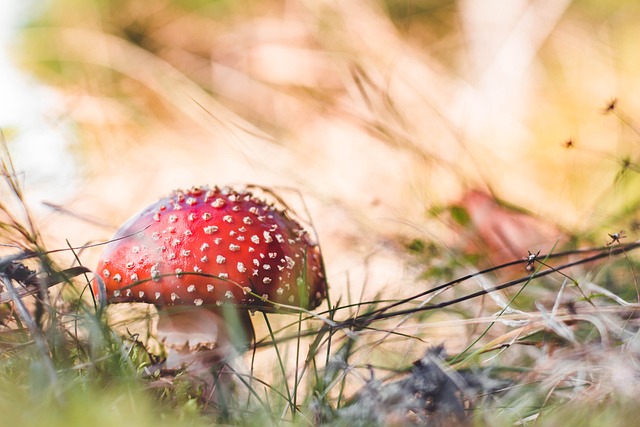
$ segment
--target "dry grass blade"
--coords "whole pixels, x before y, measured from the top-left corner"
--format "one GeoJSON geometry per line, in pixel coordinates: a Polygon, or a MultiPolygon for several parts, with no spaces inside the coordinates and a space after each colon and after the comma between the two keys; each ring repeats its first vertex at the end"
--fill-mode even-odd
{"type": "MultiPolygon", "coordinates": [[[[41,356],[41,361],[45,366],[50,384],[55,390],[59,390],[57,374],[51,358],[50,350],[46,341],[41,331],[36,322],[22,300],[22,298],[17,292],[11,279],[4,274],[0,274],[0,279],[16,308],[18,314],[29,330],[32,337],[41,356]]],[[[61,395],[57,394],[57,398],[61,399],[61,395]]]]}
{"type": "Polygon", "coordinates": [[[35,295],[43,288],[49,288],[58,284],[68,282],[73,278],[82,274],[89,273],[92,271],[85,267],[80,266],[78,267],[72,267],[59,272],[54,272],[42,278],[38,277],[34,277],[31,283],[27,283],[21,282],[19,288],[14,287],[12,291],[7,290],[3,292],[0,292],[0,303],[4,303],[13,300],[14,297],[23,298],[26,296],[35,295]]]}
{"type": "Polygon", "coordinates": [[[76,28],[49,28],[47,29],[32,29],[33,35],[45,39],[53,38],[65,47],[66,58],[56,58],[68,61],[80,61],[95,64],[121,73],[147,86],[156,93],[168,104],[173,106],[200,126],[210,130],[224,139],[228,138],[240,142],[247,135],[251,135],[256,143],[273,142],[272,138],[222,105],[167,62],[121,38],[102,32],[76,28]],[[237,137],[238,132],[245,135],[241,138],[237,137]]]}

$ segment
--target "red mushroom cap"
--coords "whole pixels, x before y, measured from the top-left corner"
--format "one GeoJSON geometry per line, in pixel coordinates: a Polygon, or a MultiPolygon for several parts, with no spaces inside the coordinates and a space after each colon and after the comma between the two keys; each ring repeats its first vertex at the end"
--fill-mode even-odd
{"type": "MultiPolygon", "coordinates": [[[[318,246],[303,228],[285,212],[255,197],[250,192],[213,188],[195,188],[185,191],[177,191],[142,210],[126,222],[106,246],[96,271],[104,282],[107,301],[112,302],[146,302],[160,306],[171,305],[219,306],[229,304],[251,307],[268,307],[272,302],[312,309],[318,306],[326,295],[326,284],[321,254],[318,246]]],[[[98,282],[94,280],[93,289],[95,295],[100,295],[98,282]]]]}

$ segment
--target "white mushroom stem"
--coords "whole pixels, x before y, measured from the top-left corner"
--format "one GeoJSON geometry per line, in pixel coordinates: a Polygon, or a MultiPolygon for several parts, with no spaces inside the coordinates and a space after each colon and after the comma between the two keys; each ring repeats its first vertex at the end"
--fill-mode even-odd
{"type": "Polygon", "coordinates": [[[201,373],[210,372],[212,368],[218,365],[234,361],[247,347],[253,337],[253,329],[248,311],[230,307],[228,309],[218,308],[214,310],[202,307],[163,307],[158,310],[159,317],[157,327],[157,338],[164,344],[167,354],[166,369],[177,369],[184,368],[193,373],[201,373]]]}

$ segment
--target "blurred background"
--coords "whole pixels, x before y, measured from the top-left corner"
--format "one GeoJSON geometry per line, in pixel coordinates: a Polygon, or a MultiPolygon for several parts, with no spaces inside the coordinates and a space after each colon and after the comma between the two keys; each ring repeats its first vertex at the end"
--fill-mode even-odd
{"type": "MultiPolygon", "coordinates": [[[[196,185],[240,185],[250,182],[275,189],[315,229],[321,242],[334,297],[371,298],[380,291],[387,295],[412,295],[434,284],[416,281],[415,253],[426,263],[443,262],[442,254],[460,260],[474,241],[486,250],[477,259],[517,259],[576,236],[600,246],[610,233],[623,229],[634,239],[638,145],[640,138],[635,120],[640,107],[640,25],[640,3],[633,1],[431,0],[348,1],[152,0],[51,0],[43,2],[2,2],[0,123],[38,226],[50,249],[107,240],[126,218],[171,190],[196,185]],[[511,251],[503,257],[495,254],[506,242],[511,251]]],[[[92,268],[101,250],[97,248],[82,253],[82,263],[92,268]]],[[[61,254],[61,262],[73,263],[71,255],[61,254]]]]}

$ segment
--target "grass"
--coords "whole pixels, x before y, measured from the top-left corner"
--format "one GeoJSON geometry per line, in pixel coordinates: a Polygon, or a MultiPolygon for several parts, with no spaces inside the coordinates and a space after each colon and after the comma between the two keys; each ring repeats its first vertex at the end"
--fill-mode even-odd
{"type": "Polygon", "coordinates": [[[635,420],[639,353],[638,336],[638,172],[637,96],[637,7],[628,1],[604,8],[584,1],[566,2],[563,10],[531,5],[516,18],[500,15],[510,29],[497,46],[486,35],[500,36],[500,30],[472,27],[473,10],[453,2],[345,2],[333,4],[262,2],[86,2],[56,1],[24,30],[19,58],[29,71],[58,88],[66,105],[53,121],[74,123],[85,182],[72,199],[51,218],[34,213],[20,175],[4,150],[0,204],[0,274],[3,278],[0,342],[0,405],[5,425],[64,425],[389,425],[577,425],[626,424],[635,420]],[[330,299],[312,314],[253,316],[258,339],[237,365],[216,371],[216,394],[188,373],[158,370],[164,352],[154,337],[155,311],[148,307],[99,308],[86,292],[100,242],[86,240],[104,238],[133,211],[175,187],[240,181],[260,183],[262,190],[299,187],[305,202],[285,192],[283,199],[298,212],[311,212],[331,277],[330,299]],[[493,223],[481,223],[476,215],[481,209],[454,200],[473,187],[487,194],[493,223]],[[527,67],[509,61],[501,55],[514,45],[535,53],[527,67]],[[556,235],[542,251],[526,237],[549,232],[556,235]],[[494,230],[507,233],[496,248],[494,230]]]}
{"type": "MultiPolygon", "coordinates": [[[[596,425],[607,420],[627,421],[635,412],[633,401],[639,356],[637,309],[640,296],[635,289],[622,297],[615,292],[616,284],[598,285],[611,280],[635,281],[637,242],[623,243],[614,235],[607,246],[539,254],[465,275],[405,298],[363,300],[345,305],[338,299],[314,316],[302,313],[283,322],[262,314],[267,331],[245,359],[251,367],[248,373],[228,368],[217,380],[234,382],[235,388],[218,388],[215,395],[188,372],[168,372],[155,369],[162,356],[146,350],[153,337],[121,332],[87,293],[90,270],[78,265],[61,269],[41,243],[8,156],[3,162],[4,192],[15,199],[17,212],[3,205],[5,234],[18,236],[3,260],[5,315],[0,337],[3,349],[0,359],[1,404],[5,422],[23,425],[120,425],[210,425],[218,422],[235,425],[271,424],[318,425],[458,424],[466,420],[479,425],[548,424],[596,425]],[[448,354],[446,341],[436,348],[429,344],[431,329],[465,329],[463,350],[448,354]],[[473,291],[467,284],[516,268],[526,274],[473,291]],[[273,372],[264,371],[265,363],[253,364],[268,353],[273,359],[273,372]],[[588,264],[590,273],[574,279],[571,268],[588,264]],[[489,295],[502,295],[492,303],[482,299],[489,295]],[[448,314],[447,320],[432,320],[435,314],[448,314]]],[[[425,245],[410,244],[418,263],[425,245]]],[[[154,316],[148,313],[139,315],[144,324],[154,316]]],[[[118,322],[129,325],[131,316],[118,322]]]]}

